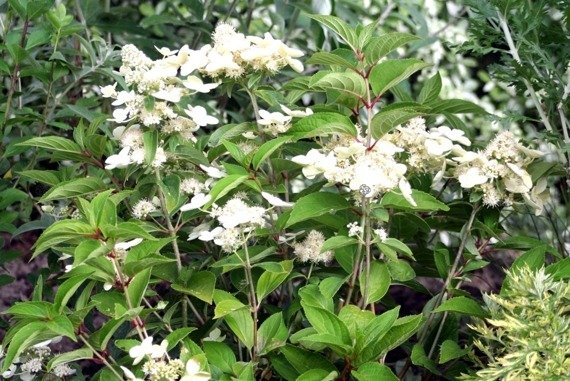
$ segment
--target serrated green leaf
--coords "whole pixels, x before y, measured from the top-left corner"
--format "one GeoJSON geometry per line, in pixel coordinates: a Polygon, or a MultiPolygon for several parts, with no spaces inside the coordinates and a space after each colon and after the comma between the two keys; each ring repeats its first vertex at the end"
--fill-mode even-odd
{"type": "Polygon", "coordinates": [[[445,99],[447,100],[442,100],[431,102],[427,104],[431,109],[431,113],[437,113],[441,114],[445,113],[456,114],[470,113],[481,114],[487,114],[487,112],[481,107],[472,102],[460,99],[445,99]]]}
{"type": "Polygon", "coordinates": [[[314,83],[311,87],[316,90],[322,91],[331,90],[335,90],[353,97],[357,99],[364,99],[366,95],[367,86],[362,76],[354,71],[347,71],[343,73],[336,72],[327,74],[314,83]]]}
{"type": "Polygon", "coordinates": [[[478,317],[483,318],[488,317],[488,313],[483,309],[479,303],[474,300],[464,296],[458,296],[445,301],[440,306],[436,308],[433,312],[443,312],[448,311],[455,312],[478,317]]]}
{"type": "Polygon", "coordinates": [[[47,365],[47,370],[50,371],[59,365],[61,365],[81,360],[85,360],[90,359],[94,357],[94,353],[92,349],[88,348],[81,348],[72,351],[59,354],[50,359],[47,365]]]}
{"type": "Polygon", "coordinates": [[[383,95],[386,91],[409,77],[416,72],[430,65],[418,59],[396,59],[384,61],[374,66],[370,73],[369,80],[374,93],[377,96],[383,95]]]}
{"type": "Polygon", "coordinates": [[[369,278],[366,277],[366,271],[362,271],[360,275],[359,280],[361,291],[366,297],[364,304],[367,305],[378,301],[387,293],[391,281],[390,274],[385,263],[377,260],[372,262],[370,265],[370,269],[369,278]]]}
{"type": "Polygon", "coordinates": [[[377,63],[379,59],[387,55],[394,50],[403,45],[420,39],[419,37],[406,33],[395,32],[393,33],[389,33],[376,37],[371,38],[364,48],[364,54],[367,64],[373,64],[377,63]]]}
{"type": "Polygon", "coordinates": [[[183,293],[191,295],[211,305],[216,282],[216,276],[212,272],[206,271],[200,271],[192,274],[186,285],[171,284],[173,289],[183,293]]]}
{"type": "Polygon", "coordinates": [[[60,199],[64,199],[88,195],[106,190],[108,187],[101,178],[89,177],[87,178],[81,178],[62,182],[43,195],[39,202],[46,202],[60,199]]]}
{"type": "Polygon", "coordinates": [[[252,164],[254,169],[257,170],[265,160],[269,157],[278,149],[282,146],[287,143],[291,140],[291,136],[282,136],[270,140],[261,145],[256,151],[252,159],[252,164]]]}
{"type": "Polygon", "coordinates": [[[353,370],[351,373],[357,381],[399,381],[398,377],[392,372],[390,368],[383,364],[375,362],[369,362],[359,366],[357,370],[353,370]]]}
{"type": "Polygon", "coordinates": [[[358,47],[358,38],[356,33],[354,29],[348,25],[345,21],[335,16],[327,15],[309,15],[309,17],[315,20],[321,24],[327,27],[337,34],[341,39],[355,51],[358,47]]]}
{"type": "Polygon", "coordinates": [[[318,136],[324,136],[332,134],[344,134],[352,136],[357,136],[357,131],[355,125],[347,116],[338,113],[328,112],[319,112],[300,119],[296,122],[293,125],[287,132],[288,135],[293,135],[295,139],[303,139],[318,136]]]}
{"type": "Polygon", "coordinates": [[[442,81],[439,72],[424,82],[418,98],[418,102],[421,103],[436,101],[441,91],[442,85],[442,81]]]}
{"type": "Polygon", "coordinates": [[[325,192],[318,192],[299,198],[293,207],[286,225],[287,227],[299,222],[329,213],[334,213],[349,208],[351,205],[344,197],[338,194],[325,192]]]}
{"type": "MultiPolygon", "coordinates": [[[[315,52],[306,63],[309,64],[332,65],[336,65],[340,66],[344,68],[354,68],[357,66],[352,62],[340,55],[333,52],[315,52]]],[[[353,54],[350,50],[349,53],[353,54]]]]}
{"type": "Polygon", "coordinates": [[[418,206],[413,206],[400,194],[392,192],[386,193],[380,201],[380,206],[404,209],[404,210],[409,209],[417,211],[438,211],[436,210],[448,211],[449,207],[445,204],[439,201],[433,196],[427,193],[412,189],[412,197],[418,206]]]}
{"type": "Polygon", "coordinates": [[[428,113],[429,109],[414,102],[399,102],[385,107],[375,114],[371,121],[372,135],[375,139],[378,139],[398,126],[415,117],[425,115],[428,113]]]}
{"type": "Polygon", "coordinates": [[[133,277],[127,287],[126,293],[130,300],[130,304],[135,308],[140,305],[150,280],[151,272],[152,269],[149,268],[140,272],[133,277]]]}
{"type": "Polygon", "coordinates": [[[256,289],[257,298],[259,302],[273,291],[286,280],[293,268],[293,260],[287,260],[279,263],[280,271],[270,271],[268,270],[261,274],[257,282],[256,289]]]}
{"type": "Polygon", "coordinates": [[[467,351],[459,346],[455,341],[451,340],[445,340],[441,345],[440,349],[439,358],[439,365],[461,357],[467,353],[467,351]]]}

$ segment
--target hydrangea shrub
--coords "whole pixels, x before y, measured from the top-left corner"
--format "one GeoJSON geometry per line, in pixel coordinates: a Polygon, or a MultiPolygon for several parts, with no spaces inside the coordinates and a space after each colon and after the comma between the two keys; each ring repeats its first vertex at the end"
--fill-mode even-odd
{"type": "Polygon", "coordinates": [[[390,58],[393,51],[418,39],[402,31],[377,36],[375,23],[354,28],[334,16],[310,16],[342,42],[344,48],[314,53],[305,64],[320,68],[311,76],[300,59],[305,53],[266,33],[263,37],[246,35],[220,22],[210,44],[192,50],[187,44],[176,50],[157,48],[160,58],[153,60],[131,43],[122,47],[118,82],[100,87],[100,95],[113,106],[109,129],[96,123],[78,125],[71,138],[51,136],[31,138],[18,145],[42,147],[80,176],[68,181],[56,182],[40,201],[71,200],[69,213],[45,229],[35,245],[34,256],[47,251],[57,252],[64,270],[57,275],[59,286],[53,297],[44,297],[39,287],[33,301],[16,304],[7,311],[15,321],[4,341],[3,377],[34,377],[47,372],[63,378],[75,372],[68,364],[95,358],[101,367],[94,379],[161,380],[349,380],[396,379],[405,375],[411,363],[438,375],[446,342],[459,340],[445,328],[461,314],[483,317],[488,313],[458,288],[470,272],[485,265],[480,253],[498,233],[496,208],[526,205],[541,214],[547,191],[538,158],[542,155],[505,130],[487,145],[481,145],[455,124],[456,114],[485,113],[479,106],[461,99],[440,99],[441,79],[438,73],[426,80],[418,95],[407,92],[403,84],[429,65],[416,58],[390,58]],[[394,283],[429,293],[415,278],[417,273],[442,278],[445,287],[431,298],[421,314],[403,315],[387,293],[394,283]],[[77,343],[77,349],[48,358],[50,341],[63,337],[77,343]],[[385,357],[396,347],[410,353],[406,364],[389,364],[385,357]],[[245,94],[249,103],[238,113],[219,105],[245,94]],[[452,242],[444,243],[439,231],[455,236],[452,242]]]}

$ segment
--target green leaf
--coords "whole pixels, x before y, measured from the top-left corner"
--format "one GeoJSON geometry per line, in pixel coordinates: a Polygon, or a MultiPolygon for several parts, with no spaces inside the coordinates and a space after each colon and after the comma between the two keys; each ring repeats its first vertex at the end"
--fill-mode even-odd
{"type": "Polygon", "coordinates": [[[323,252],[347,246],[358,244],[358,240],[356,238],[344,236],[333,236],[325,241],[320,251],[323,252]]]}
{"type": "Polygon", "coordinates": [[[114,333],[118,330],[123,323],[127,317],[122,317],[119,319],[112,319],[108,321],[97,331],[90,335],[89,342],[97,349],[102,350],[106,349],[107,345],[109,341],[112,337],[114,333]]]}
{"type": "Polygon", "coordinates": [[[143,132],[143,143],[145,152],[144,157],[145,162],[147,165],[151,165],[155,158],[156,153],[158,146],[158,131],[154,130],[143,132]]]}
{"type": "Polygon", "coordinates": [[[433,196],[427,193],[413,189],[412,192],[412,197],[418,206],[413,206],[400,194],[393,192],[386,193],[382,198],[379,205],[386,208],[396,208],[405,210],[426,211],[436,211],[440,210],[445,211],[449,211],[449,207],[445,204],[439,201],[433,196]]]}
{"type": "Polygon", "coordinates": [[[378,139],[398,126],[417,116],[426,115],[429,109],[414,102],[398,102],[385,107],[375,114],[371,122],[372,136],[376,139],[378,139]]]}
{"type": "Polygon", "coordinates": [[[381,349],[381,353],[386,353],[402,344],[412,336],[420,327],[423,321],[423,315],[410,315],[396,320],[392,327],[376,345],[378,349],[381,349]]]}
{"type": "Polygon", "coordinates": [[[152,269],[149,268],[140,272],[133,277],[127,287],[127,294],[130,300],[131,305],[135,308],[140,305],[147,287],[149,283],[152,269]]]}
{"type": "Polygon", "coordinates": [[[38,46],[48,43],[51,37],[49,31],[45,29],[41,28],[40,29],[36,29],[31,32],[28,37],[26,44],[25,49],[29,51],[38,46]]]}
{"type": "Polygon", "coordinates": [[[327,74],[321,78],[311,86],[313,89],[321,91],[331,90],[335,90],[348,95],[357,99],[364,99],[366,96],[367,87],[366,83],[361,75],[353,71],[347,71],[343,73],[336,72],[327,74]]]}
{"type": "Polygon", "coordinates": [[[227,344],[221,342],[211,341],[203,341],[203,348],[209,363],[218,368],[224,373],[233,374],[232,366],[237,362],[234,352],[227,344]]]}
{"type": "Polygon", "coordinates": [[[74,294],[79,288],[88,278],[85,273],[77,276],[73,276],[69,278],[60,285],[57,291],[54,301],[54,306],[60,314],[62,313],[68,302],[74,294]]]}
{"type": "Polygon", "coordinates": [[[87,237],[95,233],[93,227],[86,223],[75,220],[62,220],[56,222],[46,229],[38,239],[34,245],[34,252],[33,257],[37,256],[40,253],[56,245],[69,241],[76,240],[78,241],[87,237]]]}
{"type": "Polygon", "coordinates": [[[229,175],[221,179],[216,182],[210,191],[211,201],[205,206],[210,206],[216,201],[227,194],[231,191],[236,188],[246,180],[248,179],[248,175],[229,175]]]}
{"type": "Polygon", "coordinates": [[[333,371],[329,372],[327,370],[319,369],[312,369],[305,372],[298,377],[295,381],[333,381],[337,379],[338,373],[337,371],[333,371]]]}
{"type": "Polygon", "coordinates": [[[75,350],[57,355],[51,358],[47,365],[47,370],[50,371],[59,365],[65,364],[82,360],[86,360],[94,358],[94,353],[92,349],[88,348],[81,348],[75,350]]]}
{"type": "Polygon", "coordinates": [[[315,20],[321,24],[327,27],[337,34],[347,45],[351,47],[353,51],[356,51],[358,47],[358,38],[355,30],[351,27],[344,21],[336,16],[326,15],[307,15],[311,18],[315,20]]]}
{"type": "Polygon", "coordinates": [[[422,69],[430,65],[418,59],[394,59],[384,61],[376,65],[370,72],[369,80],[374,93],[377,96],[384,94],[387,90],[408,78],[417,71],[422,69]]]}
{"type": "MultiPolygon", "coordinates": [[[[196,328],[194,327],[185,327],[174,330],[174,331],[169,333],[164,339],[168,342],[168,346],[167,350],[172,350],[181,341],[186,337],[192,332],[196,330],[196,328]]],[[[205,340],[204,343],[206,342],[205,340]]]]}
{"type": "Polygon", "coordinates": [[[415,278],[416,275],[413,269],[407,261],[401,260],[392,261],[388,262],[388,268],[391,278],[396,281],[403,282],[409,281],[415,278]]]}
{"type": "Polygon", "coordinates": [[[159,254],[159,251],[166,245],[172,241],[172,238],[164,238],[164,239],[153,241],[144,241],[128,250],[124,265],[124,271],[128,276],[132,276],[143,270],[157,265],[169,263],[175,261],[173,258],[168,258],[159,254]]]}
{"type": "Polygon", "coordinates": [[[347,327],[336,315],[322,308],[314,307],[309,306],[303,302],[301,302],[306,318],[319,334],[328,334],[339,339],[342,345],[352,346],[352,341],[347,327]]]}
{"type": "Polygon", "coordinates": [[[293,135],[295,139],[304,139],[319,136],[323,136],[333,134],[344,134],[356,137],[357,133],[356,127],[349,117],[338,113],[330,112],[319,112],[300,119],[287,131],[287,135],[293,135]]]}
{"type": "Polygon", "coordinates": [[[434,76],[425,81],[421,90],[418,98],[418,102],[423,103],[429,102],[436,101],[441,91],[442,85],[442,79],[438,71],[434,76]]]}
{"type": "Polygon", "coordinates": [[[396,33],[389,33],[376,37],[371,38],[364,48],[364,53],[365,59],[368,64],[375,64],[382,58],[402,45],[421,39],[419,37],[406,33],[394,32],[396,33]]]}
{"type": "MultiPolygon", "coordinates": [[[[345,58],[341,55],[334,52],[315,52],[309,59],[306,63],[309,64],[332,65],[337,65],[346,68],[354,68],[357,66],[352,62],[345,58]]],[[[350,51],[347,51],[351,54],[354,54],[350,51]]]]}
{"type": "Polygon", "coordinates": [[[279,350],[284,355],[287,360],[300,375],[312,369],[322,369],[331,372],[336,371],[335,365],[319,354],[291,345],[286,345],[279,350]]]}
{"type": "Polygon", "coordinates": [[[176,284],[172,284],[171,286],[174,290],[191,295],[209,304],[212,304],[213,297],[216,281],[216,277],[211,271],[200,271],[192,274],[192,275],[185,286],[176,284]]]}
{"type": "Polygon", "coordinates": [[[297,340],[304,346],[310,348],[314,345],[323,345],[332,349],[336,353],[340,356],[344,356],[350,354],[351,350],[351,346],[343,342],[341,338],[329,333],[319,333],[302,337],[297,340]]]}
{"type": "Polygon", "coordinates": [[[456,114],[470,113],[481,114],[487,114],[487,112],[481,107],[477,105],[472,102],[460,99],[445,99],[447,100],[442,100],[431,102],[427,104],[431,109],[431,113],[437,113],[441,114],[445,113],[456,114]]]}
{"type": "Polygon", "coordinates": [[[445,340],[441,345],[440,349],[439,358],[439,365],[461,357],[465,355],[467,351],[461,348],[455,341],[451,340],[445,340]]]}
{"type": "Polygon", "coordinates": [[[383,364],[375,362],[369,362],[359,366],[357,370],[353,370],[351,373],[357,381],[399,381],[398,377],[392,372],[390,368],[383,364]]]}
{"type": "Polygon", "coordinates": [[[46,327],[59,336],[66,336],[76,342],[75,331],[72,323],[66,315],[61,315],[55,317],[55,318],[46,322],[46,327]]]}
{"type": "Polygon", "coordinates": [[[342,196],[338,194],[326,192],[319,192],[317,193],[312,193],[297,200],[294,205],[286,225],[288,227],[296,223],[327,214],[350,208],[351,204],[342,196]]]}
{"type": "Polygon", "coordinates": [[[412,352],[410,357],[412,362],[414,365],[421,366],[427,369],[432,373],[438,375],[442,374],[438,370],[434,361],[428,358],[422,345],[417,342],[413,347],[412,352]]]}
{"type": "Polygon", "coordinates": [[[86,178],[81,178],[63,182],[49,190],[46,194],[44,194],[40,200],[40,202],[46,202],[60,199],[64,199],[88,195],[106,190],[109,187],[104,183],[102,179],[93,177],[88,177],[86,178]]]}
{"type": "Polygon", "coordinates": [[[18,172],[19,175],[27,178],[37,182],[41,182],[52,186],[56,185],[61,181],[56,174],[57,172],[53,171],[39,170],[27,170],[18,172]]]}
{"type": "Polygon", "coordinates": [[[521,255],[517,257],[511,266],[510,271],[518,270],[526,266],[532,270],[538,271],[545,263],[545,255],[547,251],[547,245],[541,245],[532,248],[521,255]]]}
{"type": "Polygon", "coordinates": [[[366,297],[364,304],[367,305],[378,301],[387,293],[391,280],[388,268],[384,262],[377,260],[370,263],[370,276],[368,280],[366,276],[366,271],[362,271],[359,278],[361,293],[367,296],[366,297]]]}
{"type": "Polygon", "coordinates": [[[52,304],[47,302],[39,301],[27,301],[25,302],[17,302],[7,310],[3,313],[9,314],[22,319],[24,318],[49,319],[54,313],[54,309],[52,304]]]}
{"type": "Polygon", "coordinates": [[[279,263],[280,271],[270,271],[268,270],[261,274],[257,282],[256,291],[258,302],[260,302],[268,295],[272,292],[284,282],[287,278],[291,272],[293,268],[293,260],[287,260],[279,263]]]}
{"type": "Polygon", "coordinates": [[[82,154],[81,147],[76,143],[68,139],[62,137],[52,136],[48,136],[44,137],[37,137],[29,139],[23,142],[17,144],[17,146],[21,146],[39,148],[44,148],[55,152],[68,153],[78,154],[82,154]]]}
{"type": "Polygon", "coordinates": [[[467,297],[463,296],[458,296],[445,301],[440,306],[436,308],[433,312],[441,312],[448,311],[455,312],[478,317],[483,318],[488,317],[488,313],[481,307],[479,303],[467,297]]]}
{"type": "MultiPolygon", "coordinates": [[[[34,343],[41,334],[46,332],[46,326],[44,322],[34,322],[22,326],[17,329],[9,342],[0,372],[1,373],[5,372],[13,362],[15,358],[21,354],[26,349],[34,343]]],[[[6,345],[5,341],[3,344],[6,345]]]]}
{"type": "Polygon", "coordinates": [[[261,164],[278,149],[284,144],[289,142],[292,138],[289,136],[282,136],[270,140],[261,145],[256,151],[252,159],[252,164],[254,169],[258,170],[261,164]]]}
{"type": "Polygon", "coordinates": [[[257,346],[259,349],[260,355],[265,355],[270,352],[285,345],[288,337],[288,331],[283,320],[282,312],[279,312],[272,315],[263,322],[259,328],[258,333],[258,341],[257,346]]]}
{"type": "Polygon", "coordinates": [[[243,309],[248,309],[248,306],[247,306],[234,298],[232,299],[228,299],[222,300],[216,303],[216,306],[214,312],[214,319],[218,319],[224,317],[229,314],[236,311],[243,309]]]}

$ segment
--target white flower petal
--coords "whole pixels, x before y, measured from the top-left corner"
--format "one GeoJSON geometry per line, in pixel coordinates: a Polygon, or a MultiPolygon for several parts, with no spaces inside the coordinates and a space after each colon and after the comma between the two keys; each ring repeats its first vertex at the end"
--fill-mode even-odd
{"type": "Polygon", "coordinates": [[[261,194],[263,198],[267,200],[271,205],[278,207],[291,207],[295,204],[293,203],[284,201],[277,197],[270,194],[266,192],[262,192],[261,194]]]}
{"type": "Polygon", "coordinates": [[[191,210],[198,209],[206,204],[211,200],[211,196],[208,194],[198,193],[191,199],[190,203],[183,205],[179,210],[183,212],[191,210]]]}

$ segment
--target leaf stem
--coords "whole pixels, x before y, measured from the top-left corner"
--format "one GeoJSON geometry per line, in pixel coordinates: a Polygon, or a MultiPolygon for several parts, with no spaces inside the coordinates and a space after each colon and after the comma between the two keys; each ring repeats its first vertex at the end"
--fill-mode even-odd
{"type": "Polygon", "coordinates": [[[257,347],[258,315],[259,304],[261,301],[258,303],[255,291],[255,286],[253,280],[253,275],[251,269],[252,269],[250,261],[249,252],[246,240],[243,246],[245,254],[245,265],[244,270],[247,283],[248,281],[249,291],[249,298],[253,320],[254,327],[253,328],[253,337],[252,360],[254,363],[257,359],[258,349],[257,347]]]}

